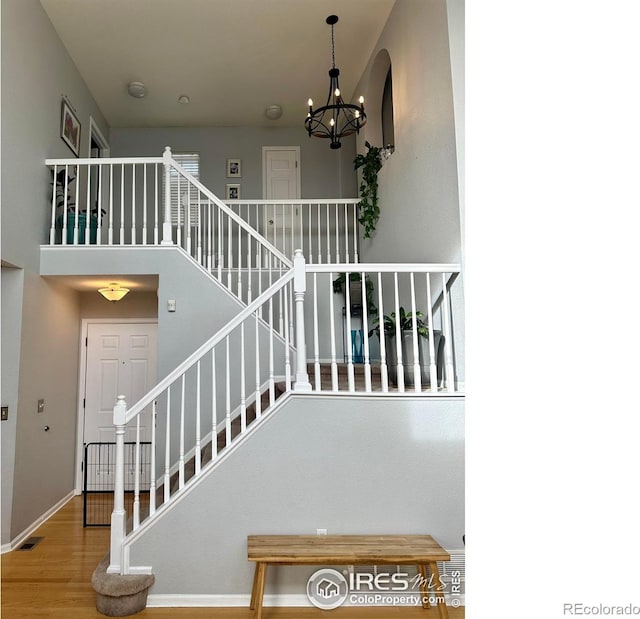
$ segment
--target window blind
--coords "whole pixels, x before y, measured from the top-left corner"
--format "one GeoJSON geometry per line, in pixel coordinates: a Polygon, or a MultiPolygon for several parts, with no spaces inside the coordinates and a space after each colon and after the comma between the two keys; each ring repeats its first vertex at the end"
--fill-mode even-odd
{"type": "MultiPolygon", "coordinates": [[[[187,184],[184,178],[180,175],[172,168],[170,174],[171,200],[171,220],[173,225],[178,225],[178,205],[180,205],[180,224],[185,225],[185,209],[183,205],[182,196],[187,193],[187,184]]],[[[183,169],[194,177],[199,181],[199,153],[172,153],[173,158],[183,169]]],[[[193,225],[197,224],[198,211],[197,205],[191,204],[190,222],[193,225]]],[[[191,191],[192,201],[197,198],[196,191],[191,191]]]]}

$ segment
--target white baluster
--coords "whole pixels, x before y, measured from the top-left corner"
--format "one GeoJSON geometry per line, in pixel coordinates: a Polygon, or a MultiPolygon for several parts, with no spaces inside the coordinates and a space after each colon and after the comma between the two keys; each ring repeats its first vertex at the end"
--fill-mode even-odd
{"type": "Polygon", "coordinates": [[[181,398],[180,421],[179,454],[179,490],[183,488],[185,481],[185,405],[185,374],[182,374],[181,385],[181,398]]]}
{"type": "Polygon", "coordinates": [[[359,242],[358,233],[357,207],[355,204],[354,204],[350,204],[353,212],[353,235],[354,257],[354,262],[357,263],[359,262],[358,247],[359,242]]]}
{"type": "Polygon", "coordinates": [[[136,193],[135,195],[136,187],[136,166],[134,163],[132,166],[132,182],[131,205],[131,244],[136,246],[136,193]]]}
{"type": "Polygon", "coordinates": [[[346,272],[345,290],[346,304],[345,308],[346,322],[346,341],[345,343],[347,355],[348,390],[351,392],[355,392],[355,381],[353,360],[352,351],[351,311],[350,288],[350,273],[346,272]]]}
{"type": "Polygon", "coordinates": [[[330,208],[328,202],[326,205],[327,231],[327,258],[326,262],[329,264],[332,262],[331,255],[330,227],[330,208]]]}
{"type": "Polygon", "coordinates": [[[389,391],[388,382],[388,370],[386,360],[386,343],[384,317],[383,295],[382,278],[382,274],[378,271],[378,320],[380,349],[381,365],[380,367],[382,390],[385,394],[389,391]]]}
{"type": "Polygon", "coordinates": [[[201,371],[200,360],[198,360],[196,364],[196,440],[195,463],[195,473],[196,477],[200,473],[202,457],[201,454],[201,371]]]}
{"type": "Polygon", "coordinates": [[[247,235],[247,297],[247,304],[251,304],[252,300],[252,256],[251,252],[252,242],[252,237],[249,235],[247,235]]]}
{"type": "Polygon", "coordinates": [[[231,389],[230,384],[230,353],[229,336],[225,338],[226,344],[226,367],[225,398],[226,440],[225,447],[229,447],[231,442],[231,404],[230,393],[231,389]]]}
{"type": "Polygon", "coordinates": [[[150,516],[154,514],[156,510],[156,433],[157,411],[157,401],[154,400],[152,406],[151,435],[150,473],[149,496],[149,514],[150,516]]]}
{"type": "Polygon", "coordinates": [[[133,519],[133,530],[137,529],[140,523],[140,415],[137,415],[136,420],[135,456],[134,483],[133,519]]]}
{"type": "Polygon", "coordinates": [[[170,440],[171,436],[170,429],[170,419],[171,397],[171,387],[167,387],[167,409],[165,435],[165,454],[164,487],[164,503],[166,504],[170,497],[170,440]]]}
{"type": "MultiPolygon", "coordinates": [[[[76,167],[77,172],[75,182],[76,185],[75,190],[75,211],[74,226],[73,243],[74,245],[79,244],[79,220],[80,206],[79,202],[80,182],[81,170],[80,165],[76,167]]],[[[66,197],[67,192],[65,188],[65,217],[66,215],[67,208],[66,197]]],[[[89,183],[89,179],[87,179],[87,183],[89,183]]],[[[88,167],[87,169],[87,176],[88,174],[88,167]]],[[[64,236],[66,237],[66,231],[64,236]]],[[[68,166],[65,167],[68,169],[68,166]]],[[[85,238],[86,241],[86,235],[85,238]]]]}
{"type": "Polygon", "coordinates": [[[401,320],[399,300],[398,279],[398,273],[394,271],[394,301],[396,318],[395,323],[396,346],[397,376],[398,391],[402,393],[405,391],[403,360],[402,354],[403,348],[403,341],[402,343],[403,334],[401,326],[401,320]]]}
{"type": "Polygon", "coordinates": [[[308,249],[307,253],[309,257],[309,263],[312,264],[313,262],[313,250],[311,230],[312,210],[312,204],[309,204],[307,209],[308,215],[308,249]]]}
{"type": "Polygon", "coordinates": [[[429,370],[430,374],[430,390],[434,393],[438,391],[437,367],[437,363],[435,347],[435,331],[433,317],[433,308],[430,279],[430,273],[425,273],[426,281],[427,307],[427,314],[429,339],[428,343],[430,359],[430,366],[429,370]]]}
{"type": "Polygon", "coordinates": [[[147,222],[148,214],[147,216],[148,199],[147,176],[147,164],[142,164],[143,172],[143,213],[142,236],[142,244],[147,246],[148,242],[147,235],[148,234],[147,227],[147,222]]]}
{"type": "Polygon", "coordinates": [[[295,250],[293,265],[294,271],[294,288],[296,315],[295,321],[296,331],[296,379],[294,390],[298,392],[303,392],[312,391],[312,386],[309,381],[307,370],[307,361],[305,331],[304,302],[306,290],[306,269],[304,256],[301,250],[295,250]]]}
{"type": "Polygon", "coordinates": [[[340,263],[340,254],[339,231],[339,212],[338,205],[336,202],[335,207],[335,232],[336,254],[336,263],[340,263]]]}
{"type": "Polygon", "coordinates": [[[442,310],[445,342],[444,350],[445,350],[446,387],[448,392],[455,392],[455,378],[453,362],[451,325],[450,316],[450,299],[447,287],[446,274],[442,272],[442,284],[443,306],[442,310]]]}
{"type": "Polygon", "coordinates": [[[245,335],[244,320],[240,325],[240,407],[241,429],[241,433],[245,432],[247,427],[246,416],[246,370],[245,365],[246,361],[245,356],[245,335]]]}
{"type": "Polygon", "coordinates": [[[177,245],[182,248],[182,221],[183,219],[181,189],[181,176],[179,172],[176,173],[177,194],[176,199],[177,221],[177,245]]]}
{"type": "Polygon", "coordinates": [[[344,202],[344,227],[345,249],[345,262],[348,263],[350,262],[349,245],[348,216],[348,205],[344,202]]]}
{"type": "Polygon", "coordinates": [[[125,244],[125,181],[125,167],[123,163],[121,166],[121,176],[120,199],[120,230],[119,235],[120,245],[125,244]]]}
{"type": "Polygon", "coordinates": [[[108,227],[108,243],[110,246],[113,245],[113,189],[114,181],[113,168],[113,164],[109,164],[109,207],[108,216],[109,220],[108,227]]]}
{"type": "Polygon", "coordinates": [[[273,300],[272,296],[269,300],[269,405],[272,406],[275,401],[275,390],[274,367],[274,333],[273,322],[274,318],[273,313],[273,300]]]}
{"type": "Polygon", "coordinates": [[[240,300],[242,300],[242,237],[242,227],[238,224],[238,259],[237,263],[238,267],[237,295],[240,300]]]}
{"type": "MultiPolygon", "coordinates": [[[[62,221],[63,219],[62,232],[62,244],[67,245],[68,210],[68,169],[68,165],[65,165],[65,175],[64,186],[62,221]]],[[[78,202],[76,198],[75,209],[75,227],[77,231],[78,213],[78,202]]],[[[75,235],[74,240],[74,244],[77,243],[77,232],[74,232],[75,235]]],[[[79,187],[79,178],[76,178],[76,187],[79,187]]],[[[56,192],[56,188],[54,184],[54,192],[56,192]]]]}
{"type": "Polygon", "coordinates": [[[217,218],[217,242],[218,256],[217,260],[218,278],[219,281],[222,282],[222,268],[224,263],[223,238],[222,222],[221,217],[222,212],[220,208],[216,204],[217,218]]]}
{"type": "MultiPolygon", "coordinates": [[[[90,243],[90,239],[91,201],[90,197],[91,185],[91,165],[86,166],[87,172],[87,181],[86,188],[87,186],[85,217],[85,231],[84,244],[87,245],[90,243]]],[[[79,217],[80,211],[78,202],[76,202],[76,220],[79,217]]],[[[78,185],[78,178],[76,181],[76,185],[78,185]]],[[[80,168],[78,166],[78,173],[80,168]]]]}
{"type": "MultiPolygon", "coordinates": [[[[368,315],[366,281],[366,274],[363,270],[361,274],[362,287],[361,285],[362,299],[362,314],[364,359],[365,389],[368,393],[372,391],[372,386],[371,367],[369,354],[368,321],[368,315]]],[[[345,216],[345,222],[347,221],[345,216]]]]}
{"type": "Polygon", "coordinates": [[[50,245],[55,245],[55,237],[56,215],[56,205],[57,183],[56,184],[57,176],[57,165],[54,164],[52,171],[53,176],[52,185],[52,201],[51,216],[50,239],[50,245]]]}
{"type": "MultiPolygon", "coordinates": [[[[97,190],[97,211],[96,215],[97,219],[96,242],[97,246],[101,244],[101,240],[102,222],[103,218],[102,213],[102,191],[104,186],[103,181],[103,165],[98,164],[99,175],[98,173],[99,178],[97,190]]],[[[89,216],[90,209],[88,209],[88,214],[89,216]]]]}
{"type": "Polygon", "coordinates": [[[286,285],[284,289],[284,319],[285,329],[284,333],[285,343],[285,378],[286,390],[287,392],[291,390],[291,372],[290,349],[290,342],[288,325],[289,321],[289,306],[288,301],[289,293],[288,295],[289,285],[286,285]]]}
{"type": "Polygon", "coordinates": [[[321,254],[322,250],[322,246],[321,223],[321,205],[317,203],[317,232],[318,254],[318,264],[322,264],[322,258],[321,254]]]}
{"type": "Polygon", "coordinates": [[[158,164],[154,164],[154,238],[154,245],[158,245],[159,241],[159,231],[158,227],[159,217],[159,194],[158,171],[158,164]]]}
{"type": "Polygon", "coordinates": [[[255,311],[255,316],[255,375],[256,379],[255,402],[256,420],[261,417],[261,396],[260,365],[260,346],[259,315],[259,311],[255,311]]]}
{"type": "Polygon", "coordinates": [[[415,298],[415,288],[414,273],[411,271],[410,276],[411,304],[412,312],[412,331],[413,357],[414,361],[413,365],[414,383],[414,389],[417,393],[421,391],[421,368],[419,352],[419,339],[417,320],[417,312],[415,298]]]}
{"type": "Polygon", "coordinates": [[[334,273],[330,273],[328,282],[329,288],[330,312],[330,333],[331,355],[331,367],[332,387],[332,391],[338,391],[338,373],[336,353],[336,343],[334,307],[333,277],[334,273]]]}
{"type": "Polygon", "coordinates": [[[314,317],[314,361],[315,387],[316,391],[321,391],[322,387],[321,382],[321,368],[319,356],[319,341],[318,306],[317,274],[318,273],[313,272],[313,282],[314,290],[313,295],[314,317]]]}
{"type": "Polygon", "coordinates": [[[185,183],[187,184],[187,189],[186,196],[187,197],[183,196],[183,203],[185,211],[186,239],[186,250],[189,255],[193,257],[192,254],[191,229],[191,183],[185,179],[185,183]],[[186,204],[184,204],[184,200],[186,200],[186,204]]]}
{"type": "Polygon", "coordinates": [[[163,161],[165,181],[164,209],[163,232],[163,236],[161,244],[165,245],[169,245],[173,244],[172,238],[171,219],[171,172],[172,156],[170,147],[166,145],[163,155],[163,161]]]}
{"type": "Polygon", "coordinates": [[[212,363],[212,373],[211,377],[212,393],[212,461],[216,458],[218,452],[217,429],[217,395],[216,372],[216,350],[214,347],[211,351],[212,363]]]}
{"type": "Polygon", "coordinates": [[[228,259],[227,264],[228,273],[227,282],[227,287],[231,292],[232,288],[232,271],[233,267],[232,256],[232,222],[231,218],[228,218],[228,242],[227,255],[228,259]]]}
{"type": "Polygon", "coordinates": [[[124,503],[124,478],[125,456],[124,451],[126,415],[127,407],[124,396],[120,395],[113,411],[113,422],[115,427],[116,441],[116,455],[114,489],[114,506],[111,519],[110,564],[107,571],[111,573],[123,573],[124,567],[123,562],[122,545],[126,531],[126,513],[124,503]]]}

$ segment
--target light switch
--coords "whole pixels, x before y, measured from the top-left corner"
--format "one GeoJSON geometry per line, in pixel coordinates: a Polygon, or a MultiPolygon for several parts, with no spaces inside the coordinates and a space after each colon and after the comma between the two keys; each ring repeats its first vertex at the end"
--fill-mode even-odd
{"type": "Polygon", "coordinates": [[[45,409],[45,403],[44,399],[39,399],[37,403],[37,412],[39,413],[43,413],[45,409]]]}
{"type": "Polygon", "coordinates": [[[9,420],[8,419],[9,407],[7,406],[1,406],[1,421],[9,420]]]}
{"type": "Polygon", "coordinates": [[[175,312],[176,310],[176,300],[174,299],[169,299],[167,302],[167,310],[170,312],[175,312]]]}

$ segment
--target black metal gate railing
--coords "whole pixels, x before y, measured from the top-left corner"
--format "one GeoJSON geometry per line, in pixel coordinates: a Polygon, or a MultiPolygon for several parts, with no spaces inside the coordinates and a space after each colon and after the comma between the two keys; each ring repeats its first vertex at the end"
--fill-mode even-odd
{"type": "MultiPolygon", "coordinates": [[[[84,484],[83,527],[100,526],[109,526],[114,502],[114,495],[116,452],[116,443],[106,442],[85,443],[84,462],[84,484]]],[[[136,461],[136,442],[126,442],[125,447],[125,508],[128,514],[132,513],[134,497],[136,461]]],[[[140,442],[139,483],[141,508],[148,503],[151,474],[151,442],[140,442]]]]}

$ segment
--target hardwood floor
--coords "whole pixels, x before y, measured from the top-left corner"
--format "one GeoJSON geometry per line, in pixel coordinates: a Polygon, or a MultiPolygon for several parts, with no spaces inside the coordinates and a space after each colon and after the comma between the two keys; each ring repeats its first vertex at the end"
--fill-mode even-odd
{"type": "MultiPolygon", "coordinates": [[[[40,618],[63,619],[91,619],[105,617],[95,610],[95,594],[90,583],[92,572],[107,551],[109,544],[109,528],[82,528],[82,497],[76,497],[39,528],[33,535],[45,538],[31,551],[13,551],[2,556],[1,619],[29,619],[40,618]]],[[[253,614],[248,608],[148,608],[134,617],[172,618],[251,619],[253,614]]],[[[371,608],[351,607],[330,611],[330,616],[340,619],[437,619],[437,609],[424,610],[420,608],[371,608]]],[[[265,608],[264,619],[309,619],[327,617],[329,613],[313,608],[265,608]]],[[[464,619],[464,608],[449,608],[449,619],[464,619]]]]}

